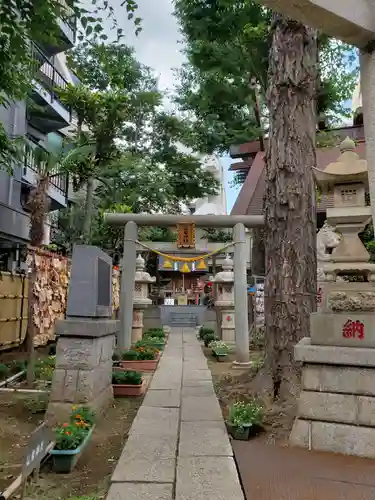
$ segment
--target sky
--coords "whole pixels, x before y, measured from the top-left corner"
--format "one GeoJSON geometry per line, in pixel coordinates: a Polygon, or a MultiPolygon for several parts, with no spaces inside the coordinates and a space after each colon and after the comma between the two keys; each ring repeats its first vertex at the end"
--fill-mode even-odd
{"type": "MultiPolygon", "coordinates": [[[[123,22],[117,15],[118,22],[127,34],[124,42],[135,47],[137,58],[140,62],[149,66],[154,70],[159,79],[159,86],[161,90],[172,90],[176,80],[173,70],[179,68],[184,61],[184,57],[181,53],[182,46],[181,37],[176,20],[173,15],[172,0],[138,0],[139,7],[137,13],[142,19],[142,32],[136,37],[134,33],[134,28],[132,23],[128,21],[123,7],[119,6],[123,0],[111,0],[111,4],[115,7],[117,12],[124,12],[123,22]]],[[[232,161],[229,157],[221,157],[221,161],[224,167],[226,179],[225,178],[228,213],[236,200],[239,189],[231,187],[232,173],[227,170],[232,161]]]]}

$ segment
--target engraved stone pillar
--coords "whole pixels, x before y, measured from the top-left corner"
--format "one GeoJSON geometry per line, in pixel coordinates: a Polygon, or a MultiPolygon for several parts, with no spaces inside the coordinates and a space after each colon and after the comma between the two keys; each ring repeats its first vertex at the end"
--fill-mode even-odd
{"type": "Polygon", "coordinates": [[[151,277],[148,273],[144,271],[145,266],[145,262],[141,255],[139,255],[136,260],[136,269],[134,285],[133,313],[132,330],[132,344],[142,339],[143,329],[143,316],[144,310],[153,303],[148,296],[148,292],[149,284],[155,283],[156,279],[155,277],[151,277]]]}
{"type": "Polygon", "coordinates": [[[87,406],[99,413],[109,405],[113,397],[112,384],[112,358],[116,334],[119,330],[119,321],[112,320],[112,259],[99,248],[83,245],[74,247],[72,262],[72,268],[67,301],[67,319],[57,322],[56,329],[57,338],[56,361],[49,404],[46,416],[47,423],[65,422],[71,413],[73,404],[87,406]]]}
{"type": "Polygon", "coordinates": [[[235,326],[234,303],[234,281],[233,262],[228,255],[222,265],[223,271],[219,272],[213,279],[212,281],[217,284],[217,298],[214,305],[220,310],[221,316],[221,338],[226,344],[234,346],[236,342],[235,339],[235,326]]]}

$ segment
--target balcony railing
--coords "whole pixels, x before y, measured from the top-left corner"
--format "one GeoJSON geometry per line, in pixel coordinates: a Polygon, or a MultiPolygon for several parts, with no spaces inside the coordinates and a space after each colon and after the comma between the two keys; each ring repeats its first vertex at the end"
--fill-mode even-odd
{"type": "MultiPolygon", "coordinates": [[[[25,147],[24,164],[24,174],[26,174],[28,168],[37,174],[43,166],[43,162],[38,161],[35,154],[35,148],[40,146],[29,140],[25,147]]],[[[51,169],[49,173],[50,178],[49,183],[64,196],[66,197],[68,192],[68,174],[59,173],[59,169],[57,165],[51,169]]]]}
{"type": "Polygon", "coordinates": [[[65,23],[68,27],[71,32],[71,38],[75,40],[76,27],[76,23],[77,21],[75,13],[73,9],[69,6],[65,0],[59,0],[59,2],[62,7],[64,11],[62,18],[65,23]]]}
{"type": "Polygon", "coordinates": [[[51,100],[59,100],[59,96],[55,90],[59,88],[64,89],[68,86],[68,81],[64,77],[49,60],[36,44],[32,43],[32,51],[33,71],[36,76],[36,79],[42,83],[44,87],[48,90],[51,96],[51,100]]]}

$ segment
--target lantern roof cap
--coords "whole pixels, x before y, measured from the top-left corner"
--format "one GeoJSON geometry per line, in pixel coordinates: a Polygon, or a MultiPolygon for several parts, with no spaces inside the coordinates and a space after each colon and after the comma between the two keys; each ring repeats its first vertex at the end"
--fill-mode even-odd
{"type": "Polygon", "coordinates": [[[353,140],[348,137],[341,142],[340,147],[341,154],[335,162],[329,163],[323,171],[313,167],[313,174],[318,185],[325,191],[337,184],[343,184],[351,182],[357,182],[368,183],[368,177],[367,161],[360,158],[355,150],[356,146],[353,140]]]}

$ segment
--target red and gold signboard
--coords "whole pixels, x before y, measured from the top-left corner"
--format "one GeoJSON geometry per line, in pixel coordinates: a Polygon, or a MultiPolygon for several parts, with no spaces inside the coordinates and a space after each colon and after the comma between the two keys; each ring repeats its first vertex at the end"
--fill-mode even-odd
{"type": "Polygon", "coordinates": [[[195,224],[189,223],[181,223],[177,225],[177,234],[178,232],[177,247],[180,248],[195,248],[195,224]]]}

